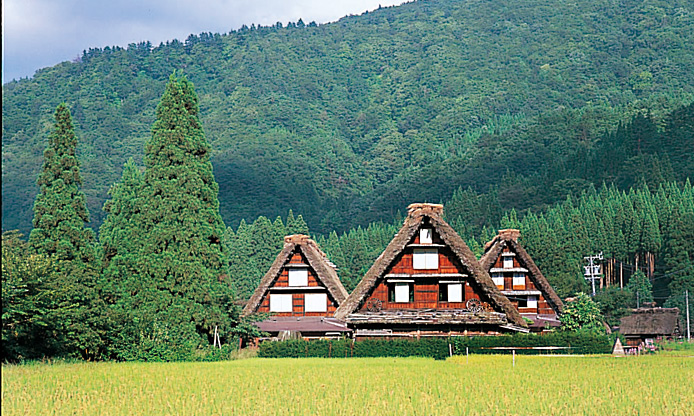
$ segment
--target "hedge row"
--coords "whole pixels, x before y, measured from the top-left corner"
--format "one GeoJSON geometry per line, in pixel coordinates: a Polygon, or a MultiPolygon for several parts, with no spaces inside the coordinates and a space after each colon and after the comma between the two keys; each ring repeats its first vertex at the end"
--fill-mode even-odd
{"type": "Polygon", "coordinates": [[[587,333],[561,333],[557,332],[543,335],[521,334],[503,336],[477,337],[429,338],[418,340],[366,340],[355,342],[351,340],[317,340],[313,341],[293,340],[278,342],[265,342],[260,345],[258,356],[267,358],[334,357],[338,358],[361,357],[431,357],[435,359],[445,359],[449,354],[449,343],[455,354],[466,354],[466,347],[471,354],[498,354],[507,352],[494,347],[517,347],[516,354],[544,354],[551,353],[586,354],[606,354],[611,352],[613,341],[612,337],[587,333]],[[545,350],[529,349],[533,347],[564,347],[558,350],[545,350]]]}
{"type": "Polygon", "coordinates": [[[611,353],[614,337],[590,333],[570,332],[555,332],[542,335],[528,334],[519,334],[489,337],[457,337],[451,338],[455,354],[465,354],[467,346],[470,353],[481,354],[495,354],[504,353],[504,350],[494,349],[501,347],[516,347],[516,354],[545,354],[549,353],[562,354],[606,354],[611,353]],[[561,347],[562,349],[555,350],[539,349],[530,349],[537,347],[561,347]]]}
{"type": "Polygon", "coordinates": [[[328,358],[333,357],[343,358],[356,357],[406,357],[410,356],[427,357],[432,357],[436,359],[445,359],[448,355],[449,339],[435,338],[418,340],[394,340],[390,341],[378,340],[366,340],[355,342],[351,340],[339,340],[335,341],[319,340],[312,341],[296,340],[291,340],[279,342],[265,342],[260,344],[259,357],[277,358],[322,357],[328,358]]]}

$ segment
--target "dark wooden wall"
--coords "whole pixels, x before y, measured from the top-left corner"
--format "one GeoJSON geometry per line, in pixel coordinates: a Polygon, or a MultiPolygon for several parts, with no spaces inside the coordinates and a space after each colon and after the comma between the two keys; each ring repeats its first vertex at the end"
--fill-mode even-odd
{"type": "MultiPolygon", "coordinates": [[[[365,312],[374,298],[380,300],[383,309],[460,309],[465,308],[465,303],[470,299],[481,299],[473,285],[470,284],[470,277],[466,278],[463,297],[463,302],[445,302],[439,301],[439,280],[454,280],[450,278],[441,278],[437,276],[414,278],[414,301],[405,303],[388,302],[388,284],[385,279],[381,280],[360,309],[365,312]]],[[[467,274],[448,247],[438,248],[438,269],[413,269],[413,247],[406,247],[402,254],[389,269],[387,269],[385,274],[409,274],[426,275],[453,274],[457,273],[467,274]]],[[[439,236],[434,231],[433,244],[444,244],[439,236]]],[[[412,243],[419,244],[419,232],[412,243]]]]}

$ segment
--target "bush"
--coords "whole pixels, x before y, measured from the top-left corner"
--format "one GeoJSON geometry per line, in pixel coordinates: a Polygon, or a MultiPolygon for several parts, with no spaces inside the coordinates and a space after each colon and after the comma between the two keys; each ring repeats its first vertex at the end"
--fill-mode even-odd
{"type": "MultiPolygon", "coordinates": [[[[493,349],[495,347],[566,347],[558,353],[577,354],[610,354],[615,337],[591,333],[573,332],[557,332],[543,335],[527,334],[519,334],[500,336],[461,337],[447,338],[427,338],[419,340],[366,340],[355,342],[351,340],[339,340],[335,341],[321,340],[310,341],[300,340],[291,340],[279,342],[265,342],[260,345],[258,356],[269,358],[292,358],[313,357],[332,358],[367,357],[407,357],[411,356],[426,357],[442,360],[449,355],[448,344],[452,345],[454,354],[465,354],[466,346],[472,354],[499,354],[505,351],[493,349]]],[[[547,353],[547,350],[517,349],[516,354],[534,354],[547,353]]]]}
{"type": "Polygon", "coordinates": [[[339,340],[335,341],[321,340],[312,341],[298,340],[293,340],[278,342],[266,342],[261,344],[258,355],[259,357],[276,358],[322,357],[327,358],[333,357],[338,358],[361,357],[407,357],[411,356],[430,357],[437,359],[445,359],[448,355],[449,339],[433,339],[410,340],[365,340],[357,342],[350,340],[339,340]]]}
{"type": "MultiPolygon", "coordinates": [[[[454,354],[464,354],[467,347],[471,353],[480,354],[498,354],[504,351],[495,349],[495,347],[516,347],[521,348],[544,347],[564,347],[564,350],[556,350],[560,353],[575,354],[606,354],[611,352],[614,339],[608,336],[593,333],[575,332],[557,332],[542,335],[528,334],[519,334],[489,337],[458,337],[452,338],[454,349],[454,354]]],[[[535,354],[548,353],[548,350],[526,349],[517,349],[516,354],[535,354]]]]}

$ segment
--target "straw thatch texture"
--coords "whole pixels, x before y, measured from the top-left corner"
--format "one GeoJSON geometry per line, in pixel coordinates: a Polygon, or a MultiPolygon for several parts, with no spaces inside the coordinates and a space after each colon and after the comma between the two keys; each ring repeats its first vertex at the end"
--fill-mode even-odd
{"type": "Polygon", "coordinates": [[[486,271],[482,268],[471,251],[459,235],[442,218],[443,206],[438,204],[413,204],[408,207],[408,214],[402,227],[372,266],[348,298],[335,312],[335,317],[339,319],[345,319],[351,314],[358,310],[388,269],[402,252],[428,218],[429,223],[436,231],[443,241],[452,251],[469,275],[474,280],[496,308],[505,314],[509,322],[524,327],[528,326],[512,304],[496,287],[486,271]]]}
{"type": "Polygon", "coordinates": [[[621,318],[620,325],[620,332],[626,336],[633,335],[673,336],[679,333],[679,308],[643,308],[641,309],[634,309],[632,315],[621,318]]]}
{"type": "Polygon", "coordinates": [[[348,295],[337,274],[333,264],[329,262],[325,254],[319,248],[317,244],[306,235],[294,235],[290,236],[286,236],[284,247],[275,260],[268,271],[261,280],[258,287],[249,300],[242,312],[243,317],[256,312],[270,288],[280,274],[283,268],[295,252],[300,251],[305,257],[311,267],[315,271],[317,279],[326,287],[330,295],[339,305],[343,303],[348,295]]]}
{"type": "Polygon", "coordinates": [[[509,229],[510,230],[500,230],[498,235],[485,245],[485,252],[480,259],[480,263],[485,271],[489,271],[495,263],[505,247],[509,247],[516,255],[517,259],[528,269],[530,279],[533,283],[541,292],[554,311],[559,315],[563,310],[563,303],[560,297],[556,293],[528,253],[517,241],[521,231],[509,229]]]}

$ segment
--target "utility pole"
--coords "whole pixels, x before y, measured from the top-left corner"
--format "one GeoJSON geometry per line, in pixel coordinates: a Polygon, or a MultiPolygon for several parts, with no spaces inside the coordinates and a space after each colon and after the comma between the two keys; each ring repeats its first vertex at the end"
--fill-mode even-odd
{"type": "Polygon", "coordinates": [[[686,290],[685,293],[686,316],[687,324],[687,338],[690,343],[691,341],[690,322],[689,305],[688,294],[688,290],[686,290]]]}
{"type": "Polygon", "coordinates": [[[595,280],[600,280],[600,267],[599,263],[596,263],[595,260],[603,260],[603,254],[601,251],[598,255],[592,256],[584,257],[585,260],[588,260],[589,264],[588,266],[584,266],[585,271],[584,275],[586,280],[590,280],[592,287],[592,296],[595,296],[596,292],[595,287],[595,280]]]}

